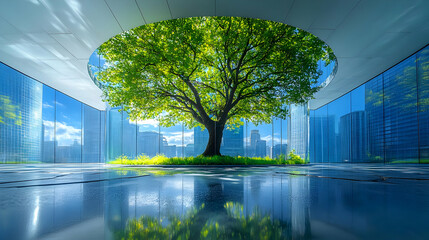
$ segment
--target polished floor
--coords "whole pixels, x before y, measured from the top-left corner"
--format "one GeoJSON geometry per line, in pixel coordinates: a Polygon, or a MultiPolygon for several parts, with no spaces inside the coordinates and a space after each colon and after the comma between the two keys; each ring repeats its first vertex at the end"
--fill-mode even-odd
{"type": "Polygon", "coordinates": [[[97,164],[77,164],[35,165],[0,165],[0,239],[148,239],[152,238],[161,239],[310,239],[429,239],[429,165],[360,165],[341,164],[276,167],[222,167],[136,168],[97,164]]]}

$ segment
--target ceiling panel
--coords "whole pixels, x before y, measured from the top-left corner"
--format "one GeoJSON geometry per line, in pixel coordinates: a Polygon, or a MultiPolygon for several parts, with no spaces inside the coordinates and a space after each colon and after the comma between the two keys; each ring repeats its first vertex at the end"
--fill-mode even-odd
{"type": "Polygon", "coordinates": [[[0,16],[18,29],[23,32],[44,32],[55,33],[67,31],[67,27],[53,14],[46,9],[40,2],[36,0],[31,1],[15,0],[17,1],[0,1],[0,16]]]}
{"type": "MultiPolygon", "coordinates": [[[[111,37],[123,31],[122,30],[119,25],[119,24],[112,13],[108,6],[104,0],[93,0],[89,1],[81,0],[81,9],[79,13],[92,30],[96,33],[98,37],[105,41],[111,37]]],[[[126,1],[120,0],[121,4],[125,5],[126,1]]]]}
{"type": "Polygon", "coordinates": [[[50,34],[43,32],[39,32],[41,33],[27,33],[26,35],[32,40],[36,43],[43,44],[55,44],[56,42],[56,40],[49,35],[50,34]]]}
{"type": "Polygon", "coordinates": [[[308,29],[321,12],[321,9],[323,9],[325,1],[303,0],[299,0],[293,2],[292,6],[286,18],[286,23],[304,30],[308,30],[308,29]]]}
{"type": "Polygon", "coordinates": [[[58,43],[62,46],[77,59],[89,59],[89,55],[88,54],[91,50],[76,38],[74,34],[70,33],[71,34],[52,34],[51,36],[56,39],[58,43]]]}
{"type": "Polygon", "coordinates": [[[4,43],[0,48],[9,54],[16,57],[16,58],[23,59],[23,58],[28,59],[35,61],[43,59],[54,59],[57,57],[49,51],[37,44],[32,41],[24,39],[22,39],[15,42],[8,41],[8,43],[4,43]]]}
{"type": "Polygon", "coordinates": [[[174,18],[180,18],[196,16],[215,16],[215,0],[168,0],[168,3],[171,10],[172,16],[174,18]]]}
{"type": "Polygon", "coordinates": [[[146,22],[146,23],[150,23],[171,19],[171,14],[166,0],[136,0],[140,10],[141,11],[146,22]]]}
{"type": "Polygon", "coordinates": [[[1,35],[6,34],[14,34],[19,33],[19,30],[12,25],[10,24],[5,20],[0,17],[0,33],[1,35]]]}
{"type": "Polygon", "coordinates": [[[257,0],[216,0],[216,16],[235,16],[256,18],[281,22],[285,22],[285,18],[293,2],[292,0],[267,0],[263,1],[257,0]]]}
{"type": "Polygon", "coordinates": [[[309,32],[316,36],[323,41],[326,41],[329,37],[334,31],[335,30],[327,29],[311,29],[307,31],[309,32]]]}
{"type": "Polygon", "coordinates": [[[89,50],[87,58],[100,45],[111,37],[122,31],[119,25],[107,5],[103,0],[93,0],[89,1],[79,0],[69,0],[65,1],[49,0],[40,0],[46,8],[60,19],[62,23],[68,27],[69,31],[63,33],[73,33],[76,38],[89,50]]]}
{"type": "Polygon", "coordinates": [[[55,58],[62,60],[66,60],[74,58],[76,58],[60,44],[57,42],[53,43],[49,43],[43,44],[40,45],[49,51],[57,57],[55,58]]]}
{"type": "Polygon", "coordinates": [[[114,15],[118,21],[123,31],[125,31],[138,26],[145,24],[144,20],[136,3],[135,0],[120,0],[122,1],[114,0],[106,0],[106,2],[112,11],[114,15]]]}
{"type": "Polygon", "coordinates": [[[320,6],[317,10],[317,14],[316,14],[312,23],[309,27],[311,29],[332,29],[330,30],[336,29],[360,0],[346,0],[348,1],[340,0],[324,0],[320,6]]]}
{"type": "Polygon", "coordinates": [[[391,5],[384,1],[361,1],[350,13],[348,16],[330,37],[327,41],[329,44],[335,46],[335,52],[342,57],[358,57],[364,49],[371,44],[379,39],[384,33],[386,28],[392,24],[391,20],[400,13],[397,8],[388,6],[391,5]],[[365,21],[361,21],[363,17],[365,17],[365,21]]]}

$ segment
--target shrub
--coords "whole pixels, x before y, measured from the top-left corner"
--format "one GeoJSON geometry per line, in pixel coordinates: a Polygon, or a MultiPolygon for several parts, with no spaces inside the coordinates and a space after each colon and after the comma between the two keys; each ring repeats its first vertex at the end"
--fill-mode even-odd
{"type": "Polygon", "coordinates": [[[163,155],[158,155],[151,158],[144,155],[139,155],[136,159],[131,159],[123,155],[114,160],[108,163],[112,164],[135,165],[279,165],[302,164],[307,163],[303,159],[292,150],[287,157],[283,154],[278,156],[275,160],[268,157],[247,157],[239,156],[235,157],[227,156],[215,156],[207,157],[201,156],[180,158],[178,157],[169,158],[163,155]]]}

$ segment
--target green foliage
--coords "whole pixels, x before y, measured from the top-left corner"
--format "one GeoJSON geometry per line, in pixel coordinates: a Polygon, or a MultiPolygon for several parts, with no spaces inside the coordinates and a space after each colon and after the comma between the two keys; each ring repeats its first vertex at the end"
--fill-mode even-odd
{"type": "Polygon", "coordinates": [[[274,219],[268,214],[262,214],[260,210],[256,208],[247,216],[243,210],[243,205],[238,203],[231,202],[227,202],[224,206],[225,211],[220,211],[220,216],[213,216],[213,213],[204,212],[205,208],[204,204],[198,209],[195,208],[188,211],[184,217],[170,216],[164,224],[164,219],[158,219],[154,217],[144,216],[139,219],[130,219],[127,223],[125,230],[116,232],[115,239],[120,239],[124,240],[133,239],[288,239],[289,231],[286,224],[274,219]]]}
{"type": "Polygon", "coordinates": [[[294,151],[291,151],[286,160],[285,155],[280,155],[277,159],[272,159],[267,157],[263,158],[253,157],[245,157],[237,156],[239,157],[223,156],[215,156],[207,157],[203,156],[191,157],[180,158],[176,157],[172,158],[165,157],[164,155],[158,155],[151,158],[144,155],[140,155],[135,159],[131,159],[126,156],[121,156],[114,160],[108,163],[112,164],[135,165],[281,165],[300,164],[304,164],[306,163],[300,156],[295,154],[294,151]]]}
{"type": "Polygon", "coordinates": [[[22,125],[22,118],[21,113],[19,110],[19,106],[13,104],[9,97],[9,96],[0,95],[0,124],[4,124],[8,125],[9,124],[14,124],[20,126],[22,125]]]}
{"type": "Polygon", "coordinates": [[[293,148],[291,152],[290,152],[288,156],[288,160],[286,160],[292,162],[290,163],[299,164],[304,164],[307,162],[299,156],[300,155],[295,154],[295,150],[293,148]]]}
{"type": "Polygon", "coordinates": [[[163,224],[163,220],[159,220],[153,217],[147,216],[143,216],[139,219],[132,219],[128,221],[126,227],[124,231],[120,231],[115,233],[115,239],[129,240],[134,239],[189,239],[190,235],[190,231],[191,226],[195,224],[195,218],[198,213],[204,208],[204,204],[198,209],[192,209],[186,213],[186,215],[182,218],[175,216],[170,216],[167,220],[169,225],[163,224]]]}
{"type": "Polygon", "coordinates": [[[228,202],[223,206],[226,210],[228,220],[218,221],[207,221],[201,232],[201,239],[287,239],[287,227],[278,220],[273,220],[269,214],[262,214],[258,208],[255,208],[250,215],[246,215],[242,204],[232,202],[228,202]]]}
{"type": "Polygon", "coordinates": [[[39,161],[28,161],[22,160],[24,161],[12,161],[0,162],[0,164],[29,164],[42,163],[39,161]]]}
{"type": "Polygon", "coordinates": [[[177,19],[144,25],[117,35],[100,46],[98,51],[106,60],[106,68],[99,73],[98,78],[104,85],[103,92],[110,106],[123,106],[132,119],[159,119],[162,126],[171,126],[181,121],[189,128],[197,126],[206,127],[214,121],[234,127],[243,124],[242,120],[250,121],[256,124],[263,122],[271,122],[272,116],[286,118],[287,112],[284,106],[291,103],[302,103],[308,101],[318,89],[313,85],[320,74],[317,65],[317,60],[324,59],[327,63],[335,58],[330,48],[312,34],[281,23],[248,18],[226,17],[196,17],[192,18],[177,19]]]}

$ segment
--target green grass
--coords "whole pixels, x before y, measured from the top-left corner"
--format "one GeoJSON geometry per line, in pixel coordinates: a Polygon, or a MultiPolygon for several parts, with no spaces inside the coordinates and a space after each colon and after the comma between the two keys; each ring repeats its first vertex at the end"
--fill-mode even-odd
{"type": "Polygon", "coordinates": [[[249,157],[243,157],[219,156],[207,157],[201,156],[193,157],[177,158],[179,157],[170,158],[160,155],[151,158],[143,155],[138,156],[136,159],[131,159],[126,156],[121,156],[114,160],[108,163],[112,164],[133,165],[279,165],[302,164],[307,163],[299,156],[291,152],[288,156],[286,160],[284,156],[281,156],[277,159],[249,157]]]}
{"type": "Polygon", "coordinates": [[[41,163],[43,162],[37,161],[8,161],[6,162],[0,162],[0,164],[36,164],[41,163]]]}

